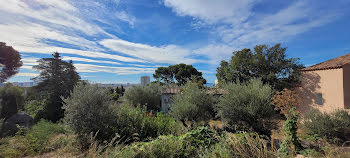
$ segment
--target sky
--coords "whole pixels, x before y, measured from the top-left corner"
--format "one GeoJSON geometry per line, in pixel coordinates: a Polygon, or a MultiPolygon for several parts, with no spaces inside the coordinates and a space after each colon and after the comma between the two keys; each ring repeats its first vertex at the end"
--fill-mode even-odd
{"type": "Polygon", "coordinates": [[[140,83],[140,76],[151,76],[157,67],[181,63],[190,64],[203,73],[204,78],[210,83],[214,83],[216,70],[221,60],[229,60],[233,52],[245,48],[252,48],[256,45],[262,44],[273,45],[280,42],[286,48],[288,57],[299,58],[301,63],[308,66],[349,53],[350,53],[350,0],[0,0],[0,41],[6,43],[21,53],[23,64],[18,74],[8,81],[13,82],[25,82],[40,74],[32,68],[40,58],[50,57],[53,52],[59,52],[64,60],[72,60],[83,80],[102,83],[140,83]]]}

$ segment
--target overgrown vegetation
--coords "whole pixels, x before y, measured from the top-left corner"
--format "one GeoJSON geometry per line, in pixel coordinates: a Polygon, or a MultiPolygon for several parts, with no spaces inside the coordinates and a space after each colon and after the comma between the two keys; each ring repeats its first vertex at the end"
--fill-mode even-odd
{"type": "Polygon", "coordinates": [[[74,137],[63,137],[68,132],[62,124],[56,124],[43,120],[42,120],[30,129],[26,129],[24,128],[20,131],[14,137],[10,138],[4,138],[0,140],[0,157],[18,157],[31,156],[35,155],[49,152],[59,148],[63,148],[69,146],[71,152],[74,147],[74,137]],[[63,135],[59,138],[54,138],[54,136],[58,136],[59,134],[63,135]]]}
{"type": "Polygon", "coordinates": [[[161,107],[160,103],[161,97],[161,93],[162,87],[157,83],[151,83],[153,84],[148,84],[148,85],[144,87],[140,86],[133,87],[129,89],[125,92],[124,96],[126,100],[126,101],[135,106],[146,106],[147,108],[147,110],[158,111],[159,111],[161,107]]]}
{"type": "MultiPolygon", "coordinates": [[[[229,158],[233,157],[258,158],[291,157],[301,154],[311,157],[350,157],[349,153],[343,152],[335,145],[342,145],[350,139],[350,114],[346,111],[339,111],[329,114],[314,111],[305,118],[304,125],[309,138],[323,138],[334,144],[318,145],[301,143],[298,136],[298,121],[299,117],[296,108],[300,104],[299,97],[294,91],[281,88],[292,87],[298,82],[300,65],[297,59],[285,57],[285,49],[278,44],[272,47],[264,45],[255,46],[254,53],[248,49],[237,51],[229,63],[224,61],[218,69],[219,89],[204,87],[205,80],[200,73],[191,65],[180,64],[157,68],[154,75],[156,81],[144,87],[139,86],[128,89],[103,88],[87,82],[79,82],[80,78],[71,61],[67,62],[62,60],[59,53],[54,53],[52,58],[43,58],[35,68],[42,73],[33,80],[41,81],[38,85],[32,88],[21,88],[8,85],[0,89],[1,116],[0,123],[0,132],[6,127],[9,116],[18,116],[10,126],[20,131],[10,137],[0,138],[0,157],[24,157],[28,156],[51,157],[141,157],[145,158],[164,157],[222,157],[229,158]],[[170,113],[160,113],[162,89],[177,85],[181,89],[179,94],[172,97],[173,101],[170,107],[170,113]],[[281,123],[285,122],[282,128],[283,136],[279,139],[284,141],[276,145],[272,134],[273,124],[276,120],[281,123]],[[22,115],[32,121],[28,115],[23,115],[24,111],[38,121],[33,127],[21,127],[22,115]],[[280,115],[276,116],[276,110],[285,115],[286,121],[282,120],[280,115]],[[218,126],[213,126],[214,121],[218,126]],[[278,92],[273,96],[274,91],[278,92]]],[[[15,66],[9,76],[0,76],[1,80],[5,80],[16,72],[18,67],[15,66]]]]}
{"type": "Polygon", "coordinates": [[[99,88],[95,85],[80,83],[74,89],[70,97],[64,100],[65,117],[64,119],[67,125],[81,138],[83,142],[87,142],[91,134],[96,135],[96,139],[101,140],[108,140],[114,137],[115,135],[116,116],[115,111],[112,107],[112,103],[107,89],[103,89],[99,88]]]}
{"type": "Polygon", "coordinates": [[[312,110],[305,116],[305,120],[304,124],[307,130],[306,132],[311,136],[315,138],[323,138],[327,140],[332,143],[342,143],[345,141],[350,140],[350,116],[349,112],[344,110],[340,110],[330,113],[322,113],[316,109],[312,110]]]}
{"type": "Polygon", "coordinates": [[[246,83],[228,83],[223,86],[225,91],[225,93],[219,98],[219,102],[216,106],[217,115],[221,118],[228,123],[230,130],[234,132],[240,131],[257,132],[261,134],[269,136],[271,131],[271,125],[269,119],[273,116],[274,112],[271,102],[272,89],[269,85],[265,85],[261,80],[257,79],[253,79],[246,83]]]}
{"type": "Polygon", "coordinates": [[[300,103],[301,101],[299,95],[295,92],[291,90],[285,89],[283,91],[277,92],[273,98],[272,102],[275,106],[275,110],[280,110],[281,114],[284,114],[287,119],[284,124],[282,128],[285,137],[282,142],[278,151],[279,155],[283,157],[291,156],[295,156],[297,152],[301,151],[303,148],[297,135],[297,130],[298,130],[297,126],[298,120],[298,111],[297,113],[296,108],[300,103]]]}
{"type": "Polygon", "coordinates": [[[212,94],[208,94],[208,91],[205,89],[201,89],[197,84],[193,83],[187,83],[183,89],[182,93],[181,94],[177,94],[173,99],[173,103],[170,108],[170,115],[176,119],[181,121],[185,123],[185,122],[189,121],[192,122],[207,121],[212,118],[213,118],[214,112],[214,106],[215,100],[212,94]]]}
{"type": "Polygon", "coordinates": [[[5,84],[3,88],[2,86],[0,89],[0,110],[1,108],[0,118],[2,118],[6,119],[17,113],[19,109],[22,109],[23,111],[24,97],[24,90],[19,87],[14,86],[11,84],[5,84]]]}

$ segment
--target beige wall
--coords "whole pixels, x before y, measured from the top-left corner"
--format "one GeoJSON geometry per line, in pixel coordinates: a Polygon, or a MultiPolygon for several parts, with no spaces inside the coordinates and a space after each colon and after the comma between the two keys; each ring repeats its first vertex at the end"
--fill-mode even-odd
{"type": "Polygon", "coordinates": [[[343,87],[344,91],[344,103],[345,109],[350,109],[350,64],[347,64],[343,66],[343,77],[344,83],[343,87]]]}
{"type": "Polygon", "coordinates": [[[344,102],[343,79],[343,68],[337,69],[322,70],[312,71],[307,71],[303,73],[301,81],[301,87],[297,89],[299,94],[302,99],[302,104],[297,108],[303,115],[312,108],[318,109],[322,112],[330,112],[336,109],[344,109],[344,102]],[[316,94],[321,92],[323,100],[323,105],[316,104],[316,94]]]}

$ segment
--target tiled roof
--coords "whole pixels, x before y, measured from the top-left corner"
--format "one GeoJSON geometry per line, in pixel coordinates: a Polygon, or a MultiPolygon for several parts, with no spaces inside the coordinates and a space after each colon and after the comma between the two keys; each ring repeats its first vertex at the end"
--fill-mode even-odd
{"type": "Polygon", "coordinates": [[[178,87],[171,87],[167,88],[163,88],[162,90],[162,94],[175,94],[180,93],[180,88],[178,87]]]}
{"type": "Polygon", "coordinates": [[[347,64],[350,64],[350,53],[347,54],[330,60],[311,66],[303,69],[303,71],[311,71],[318,70],[333,69],[340,68],[347,64]]]}

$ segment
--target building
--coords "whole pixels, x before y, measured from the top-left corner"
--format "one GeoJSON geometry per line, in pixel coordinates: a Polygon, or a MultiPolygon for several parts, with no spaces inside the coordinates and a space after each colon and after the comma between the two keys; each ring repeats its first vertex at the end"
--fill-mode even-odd
{"type": "Polygon", "coordinates": [[[141,76],[141,86],[143,86],[143,87],[150,83],[150,77],[148,76],[141,76]]]}
{"type": "Polygon", "coordinates": [[[298,109],[303,115],[312,108],[318,109],[322,112],[331,112],[337,109],[350,109],[350,53],[345,55],[305,68],[302,71],[300,87],[297,88],[297,91],[302,99],[302,102],[298,109]]]}

